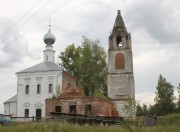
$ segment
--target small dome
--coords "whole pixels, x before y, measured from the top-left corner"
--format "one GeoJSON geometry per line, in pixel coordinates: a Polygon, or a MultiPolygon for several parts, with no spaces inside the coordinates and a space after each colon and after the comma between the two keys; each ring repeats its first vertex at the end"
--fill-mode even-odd
{"type": "Polygon", "coordinates": [[[47,33],[46,35],[45,33],[44,39],[44,43],[48,45],[50,45],[54,44],[54,43],[56,39],[54,35],[52,34],[50,28],[48,32],[47,33]]]}

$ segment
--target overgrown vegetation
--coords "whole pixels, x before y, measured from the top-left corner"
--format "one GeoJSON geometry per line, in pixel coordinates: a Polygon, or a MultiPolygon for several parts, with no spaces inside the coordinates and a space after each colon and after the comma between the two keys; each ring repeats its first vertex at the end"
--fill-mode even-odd
{"type": "MultiPolygon", "coordinates": [[[[15,122],[10,125],[6,126],[0,126],[0,132],[45,132],[128,132],[130,131],[128,127],[130,126],[129,124],[130,122],[125,120],[121,123],[116,125],[109,125],[111,126],[105,125],[91,125],[85,124],[87,125],[71,124],[63,122],[55,122],[51,121],[45,122],[15,122]]],[[[135,132],[179,132],[180,130],[179,123],[180,125],[180,114],[169,114],[171,115],[161,116],[162,117],[157,119],[157,125],[152,127],[145,127],[143,124],[143,117],[138,117],[137,120],[133,121],[131,125],[132,125],[132,131],[135,132]]]]}
{"type": "Polygon", "coordinates": [[[130,132],[134,131],[133,130],[133,123],[132,125],[134,118],[135,120],[136,110],[136,104],[137,102],[136,101],[132,99],[133,100],[128,100],[124,101],[124,105],[123,110],[126,114],[127,115],[126,118],[127,122],[128,120],[127,126],[129,127],[127,127],[130,132]]]}

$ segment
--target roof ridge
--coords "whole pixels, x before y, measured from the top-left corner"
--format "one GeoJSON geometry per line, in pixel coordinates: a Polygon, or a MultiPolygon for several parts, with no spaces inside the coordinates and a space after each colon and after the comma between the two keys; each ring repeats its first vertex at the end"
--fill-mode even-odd
{"type": "Polygon", "coordinates": [[[15,95],[3,103],[6,104],[4,103],[16,102],[17,100],[17,94],[15,95]]]}
{"type": "Polygon", "coordinates": [[[40,72],[55,71],[61,71],[62,69],[60,66],[53,62],[41,62],[41,63],[34,65],[18,72],[15,73],[17,74],[21,73],[25,73],[40,72]]]}

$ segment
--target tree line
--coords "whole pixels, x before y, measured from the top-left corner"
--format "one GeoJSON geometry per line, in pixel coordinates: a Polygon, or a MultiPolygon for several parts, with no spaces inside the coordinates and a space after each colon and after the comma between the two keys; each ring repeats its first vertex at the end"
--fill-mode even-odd
{"type": "Polygon", "coordinates": [[[137,112],[136,111],[137,116],[148,115],[146,114],[155,115],[164,115],[174,113],[180,113],[180,83],[178,87],[177,86],[178,93],[178,97],[175,97],[174,92],[174,87],[171,83],[166,80],[166,78],[161,75],[159,75],[158,82],[156,87],[156,91],[155,93],[156,95],[154,99],[154,105],[150,105],[148,106],[145,104],[142,105],[142,107],[139,103],[136,108],[137,112]]]}

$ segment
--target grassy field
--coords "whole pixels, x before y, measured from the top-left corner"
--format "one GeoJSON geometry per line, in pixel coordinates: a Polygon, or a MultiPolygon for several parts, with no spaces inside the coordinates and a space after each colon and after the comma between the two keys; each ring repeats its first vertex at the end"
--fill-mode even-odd
{"type": "MultiPolygon", "coordinates": [[[[125,122],[121,123],[122,124],[108,126],[106,125],[83,125],[73,124],[58,122],[27,122],[25,123],[15,122],[10,125],[6,126],[0,126],[0,132],[129,132],[130,130],[129,128],[130,124],[125,122]]],[[[158,119],[158,124],[154,127],[147,127],[143,126],[142,119],[143,118],[137,118],[138,120],[132,127],[133,132],[180,132],[180,114],[174,114],[170,115],[164,116],[160,119],[158,119]]]]}

